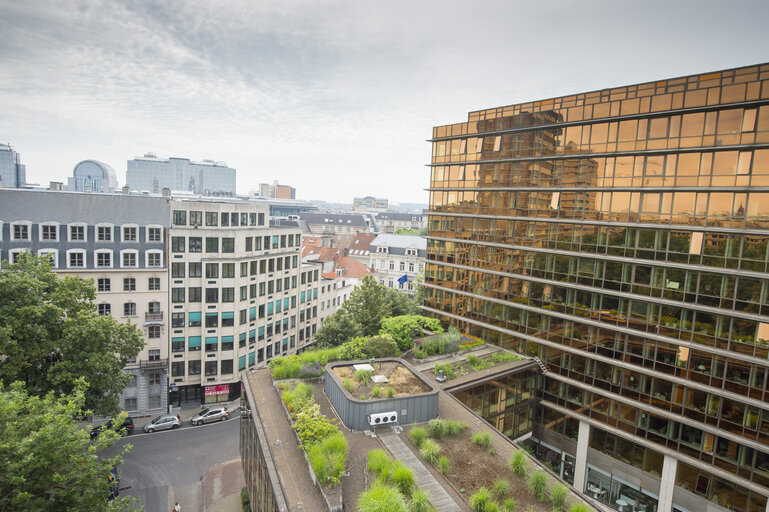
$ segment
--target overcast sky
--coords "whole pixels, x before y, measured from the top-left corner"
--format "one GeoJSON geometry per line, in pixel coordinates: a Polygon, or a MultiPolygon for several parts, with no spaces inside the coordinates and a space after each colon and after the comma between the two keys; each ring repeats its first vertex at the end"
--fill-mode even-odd
{"type": "Polygon", "coordinates": [[[707,1],[434,1],[160,0],[154,1],[70,0],[0,0],[0,142],[9,143],[20,153],[30,182],[65,181],[78,161],[95,158],[113,166],[123,186],[127,160],[150,151],[158,155],[222,161],[237,169],[238,193],[244,193],[274,179],[297,188],[297,198],[350,202],[354,196],[373,195],[395,202],[427,202],[429,139],[432,126],[465,121],[468,111],[591,90],[769,61],[769,2],[707,1]]]}

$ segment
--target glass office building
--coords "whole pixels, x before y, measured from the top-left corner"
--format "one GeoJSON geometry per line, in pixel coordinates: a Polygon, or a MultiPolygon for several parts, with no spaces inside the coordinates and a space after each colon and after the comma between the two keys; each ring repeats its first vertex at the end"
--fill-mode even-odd
{"type": "Polygon", "coordinates": [[[569,462],[569,480],[576,488],[613,509],[637,512],[715,510],[766,511],[769,492],[769,272],[769,63],[471,112],[466,122],[433,128],[425,309],[490,342],[542,360],[547,370],[538,376],[534,439],[563,476],[557,461],[569,462]]]}
{"type": "Polygon", "coordinates": [[[26,170],[25,165],[21,163],[20,155],[9,145],[4,144],[0,144],[0,182],[4,188],[23,188],[26,184],[26,170]]]}
{"type": "Polygon", "coordinates": [[[174,158],[162,159],[151,153],[127,161],[126,182],[131,190],[148,192],[160,194],[163,188],[168,188],[174,191],[188,191],[199,195],[233,197],[236,193],[236,170],[227,166],[223,163],[207,160],[196,162],[182,158],[174,158]]]}

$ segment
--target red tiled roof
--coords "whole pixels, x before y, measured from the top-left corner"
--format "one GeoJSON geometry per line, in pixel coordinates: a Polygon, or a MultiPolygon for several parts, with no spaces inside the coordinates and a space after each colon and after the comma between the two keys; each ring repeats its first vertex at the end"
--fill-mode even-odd
{"type": "Polygon", "coordinates": [[[358,278],[362,278],[367,275],[375,273],[375,270],[363,264],[351,257],[343,256],[336,262],[336,268],[344,269],[343,277],[358,278]]]}

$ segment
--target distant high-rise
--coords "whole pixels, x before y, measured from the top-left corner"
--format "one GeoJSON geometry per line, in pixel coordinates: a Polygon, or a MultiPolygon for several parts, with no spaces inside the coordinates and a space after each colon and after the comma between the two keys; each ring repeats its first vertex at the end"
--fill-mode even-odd
{"type": "Polygon", "coordinates": [[[87,192],[96,192],[113,193],[118,189],[118,184],[116,174],[113,168],[105,163],[94,160],[83,160],[74,167],[73,173],[73,177],[68,179],[68,189],[72,191],[87,192]]]}
{"type": "Polygon", "coordinates": [[[353,203],[353,209],[374,209],[387,210],[389,204],[388,199],[384,198],[376,198],[372,196],[366,196],[361,198],[355,197],[353,203]]]}
{"type": "Polygon", "coordinates": [[[234,196],[236,192],[236,170],[227,166],[223,163],[205,159],[201,162],[194,162],[188,159],[176,158],[160,159],[154,154],[148,153],[141,157],[137,157],[127,162],[126,184],[131,190],[146,191],[159,194],[166,187],[172,190],[193,192],[202,195],[227,196],[234,196]]]}
{"type": "Polygon", "coordinates": [[[0,181],[3,187],[10,188],[20,188],[26,185],[26,171],[25,166],[21,163],[20,156],[10,145],[0,144],[0,181]]]}
{"type": "Polygon", "coordinates": [[[272,185],[265,183],[259,183],[259,194],[267,198],[290,199],[295,199],[296,189],[293,187],[286,185],[281,185],[275,180],[272,185]]]}

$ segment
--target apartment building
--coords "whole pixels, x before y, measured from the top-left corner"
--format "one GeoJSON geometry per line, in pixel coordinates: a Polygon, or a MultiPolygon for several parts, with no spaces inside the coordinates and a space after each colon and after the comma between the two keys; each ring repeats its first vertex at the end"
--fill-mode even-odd
{"type": "Polygon", "coordinates": [[[491,342],[541,360],[543,372],[538,376],[533,442],[539,456],[571,484],[606,508],[628,511],[766,511],[769,492],[769,283],[768,264],[769,220],[769,63],[470,112],[466,121],[433,129],[425,300],[425,310],[491,342]]]}
{"type": "Polygon", "coordinates": [[[427,222],[428,214],[422,214],[402,213],[394,212],[383,212],[376,215],[376,220],[381,233],[394,233],[398,228],[412,229],[421,232],[427,228],[427,222]]]}
{"type": "Polygon", "coordinates": [[[317,316],[317,285],[320,276],[303,271],[300,260],[301,234],[299,228],[270,226],[267,205],[238,200],[189,198],[174,198],[171,208],[170,246],[171,376],[174,402],[227,400],[240,394],[239,371],[266,364],[272,357],[292,354],[306,345],[314,332],[312,320],[317,316]]]}
{"type": "Polygon", "coordinates": [[[18,254],[28,251],[36,255],[50,255],[55,273],[92,280],[96,289],[96,302],[99,314],[111,315],[120,321],[135,325],[144,335],[145,347],[125,369],[134,377],[121,395],[121,406],[131,414],[147,414],[164,410],[167,404],[168,364],[168,270],[165,247],[168,224],[168,198],[129,195],[0,189],[0,260],[14,261],[18,254]]]}
{"type": "Polygon", "coordinates": [[[416,278],[424,269],[427,251],[427,240],[421,236],[409,235],[380,234],[371,242],[369,251],[370,267],[378,272],[376,277],[380,283],[390,288],[396,288],[412,296],[416,293],[416,278]]]}

